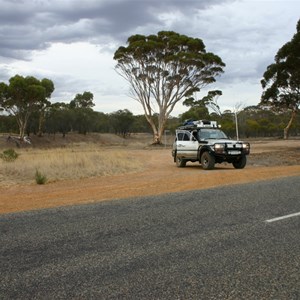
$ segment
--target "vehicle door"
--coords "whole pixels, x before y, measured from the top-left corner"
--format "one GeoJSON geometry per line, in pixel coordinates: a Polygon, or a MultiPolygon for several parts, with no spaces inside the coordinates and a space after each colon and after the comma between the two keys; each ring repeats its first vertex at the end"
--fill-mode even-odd
{"type": "Polygon", "coordinates": [[[176,148],[177,156],[182,158],[191,159],[196,159],[199,145],[198,142],[191,132],[186,130],[176,130],[176,148]]]}

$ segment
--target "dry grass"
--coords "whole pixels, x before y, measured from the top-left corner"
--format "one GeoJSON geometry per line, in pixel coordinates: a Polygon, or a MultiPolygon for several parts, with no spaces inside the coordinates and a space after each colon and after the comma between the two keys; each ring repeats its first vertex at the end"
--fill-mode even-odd
{"type": "Polygon", "coordinates": [[[23,183],[35,183],[35,174],[37,170],[42,174],[46,176],[49,182],[67,179],[75,179],[135,172],[143,169],[143,163],[135,158],[129,150],[119,149],[120,148],[111,149],[94,145],[86,145],[83,147],[67,148],[37,149],[30,148],[26,149],[19,149],[15,151],[20,155],[14,162],[7,162],[0,160],[0,185],[4,186],[23,183]]]}

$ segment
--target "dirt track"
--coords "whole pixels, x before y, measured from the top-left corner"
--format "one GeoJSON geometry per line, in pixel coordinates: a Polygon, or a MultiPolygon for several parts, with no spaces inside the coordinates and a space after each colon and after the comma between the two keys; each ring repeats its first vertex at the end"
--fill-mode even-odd
{"type": "Polygon", "coordinates": [[[216,165],[216,169],[209,171],[204,171],[199,164],[188,163],[186,168],[177,168],[173,162],[170,153],[170,149],[150,150],[133,150],[133,155],[145,162],[144,171],[131,174],[84,179],[73,181],[64,181],[42,185],[30,185],[14,187],[0,187],[1,198],[0,203],[0,213],[5,213],[75,204],[87,203],[129,197],[152,195],[198,189],[203,189],[218,186],[237,184],[289,176],[300,176],[300,140],[288,141],[288,149],[286,142],[280,140],[253,144],[246,168],[241,170],[234,169],[231,164],[216,165]]]}

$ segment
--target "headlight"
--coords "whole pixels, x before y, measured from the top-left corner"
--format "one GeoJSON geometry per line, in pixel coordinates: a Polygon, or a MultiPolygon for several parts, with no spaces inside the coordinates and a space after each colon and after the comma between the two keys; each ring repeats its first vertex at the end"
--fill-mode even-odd
{"type": "Polygon", "coordinates": [[[225,148],[225,144],[215,144],[214,147],[215,152],[218,153],[223,153],[225,148]]]}
{"type": "Polygon", "coordinates": [[[250,144],[248,143],[243,143],[242,146],[244,154],[245,153],[249,153],[250,151],[250,144]]]}

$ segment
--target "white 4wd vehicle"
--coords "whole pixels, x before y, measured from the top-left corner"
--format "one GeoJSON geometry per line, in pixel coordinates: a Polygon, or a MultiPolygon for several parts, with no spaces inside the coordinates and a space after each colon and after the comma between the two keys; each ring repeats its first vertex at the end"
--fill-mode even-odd
{"type": "Polygon", "coordinates": [[[172,155],[178,167],[184,167],[188,161],[194,162],[198,161],[202,165],[203,169],[208,170],[213,169],[216,163],[220,163],[225,162],[232,163],[235,168],[240,169],[245,167],[247,160],[246,156],[250,153],[250,144],[246,142],[232,140],[227,137],[225,133],[221,130],[219,128],[216,121],[207,121],[202,120],[198,121],[191,121],[187,124],[178,128],[176,131],[176,138],[173,146],[172,155]]]}

